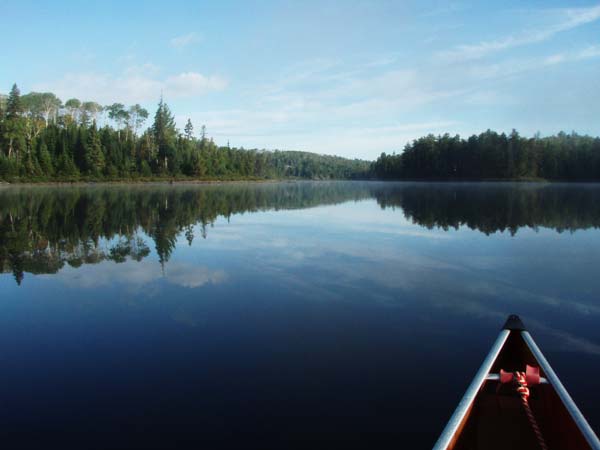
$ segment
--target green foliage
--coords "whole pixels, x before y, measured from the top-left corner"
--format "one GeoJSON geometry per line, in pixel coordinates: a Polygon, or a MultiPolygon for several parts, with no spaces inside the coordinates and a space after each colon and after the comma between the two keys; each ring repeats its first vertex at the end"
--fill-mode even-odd
{"type": "Polygon", "coordinates": [[[100,177],[105,166],[104,152],[103,153],[99,135],[96,126],[95,122],[94,122],[88,133],[87,140],[85,147],[85,167],[88,174],[94,177],[100,177]]]}
{"type": "Polygon", "coordinates": [[[103,110],[102,106],[95,102],[91,101],[86,101],[81,104],[80,113],[81,115],[80,122],[85,125],[91,121],[96,123],[98,115],[103,110]]]}
{"type": "Polygon", "coordinates": [[[148,111],[136,104],[127,109],[122,103],[115,103],[105,108],[116,127],[105,126],[99,130],[95,126],[96,117],[103,109],[98,103],[69,99],[62,108],[60,100],[52,93],[31,93],[21,96],[17,86],[13,85],[9,95],[0,99],[0,178],[6,180],[54,180],[87,178],[98,180],[106,177],[110,180],[160,177],[221,179],[262,178],[351,179],[375,177],[383,179],[509,179],[600,180],[600,138],[561,133],[551,137],[522,137],[515,131],[508,135],[489,131],[465,139],[450,135],[422,137],[407,145],[401,154],[383,154],[373,163],[305,152],[249,150],[218,146],[206,134],[206,127],[202,125],[199,139],[193,138],[193,124],[188,119],[183,135],[177,130],[173,114],[161,98],[151,127],[139,136],[138,132],[148,116],[148,111]]]}
{"type": "Polygon", "coordinates": [[[152,175],[152,171],[149,164],[146,160],[143,160],[141,164],[140,170],[140,174],[144,177],[151,177],[152,175]]]}
{"type": "Polygon", "coordinates": [[[60,155],[57,164],[56,173],[61,179],[70,181],[74,180],[79,179],[79,171],[72,158],[68,151],[63,150],[60,155]]]}
{"type": "Polygon", "coordinates": [[[81,107],[81,102],[80,100],[75,98],[71,98],[65,102],[65,107],[68,112],[69,116],[69,121],[67,122],[76,122],[78,119],[79,111],[81,107]]]}
{"type": "Polygon", "coordinates": [[[18,169],[17,161],[13,158],[9,158],[3,154],[0,154],[0,178],[6,180],[11,180],[18,175],[19,170],[18,169]]]}
{"type": "Polygon", "coordinates": [[[157,109],[152,127],[152,131],[155,143],[156,143],[160,167],[163,173],[169,172],[169,164],[171,164],[171,172],[175,172],[176,168],[175,154],[176,150],[175,146],[176,142],[177,132],[174,118],[168,107],[161,98],[157,109]]]}
{"type": "Polygon", "coordinates": [[[186,139],[191,140],[193,136],[193,126],[191,120],[188,118],[187,122],[184,128],[184,131],[186,139]]]}
{"type": "Polygon", "coordinates": [[[58,112],[61,106],[61,101],[52,93],[47,92],[45,93],[31,92],[21,97],[23,109],[27,112],[28,117],[33,120],[43,120],[47,125],[51,120],[55,120],[58,112]]]}
{"type": "Polygon", "coordinates": [[[139,136],[138,131],[148,117],[148,111],[137,104],[127,108],[122,104],[115,103],[105,108],[116,128],[107,125],[97,130],[95,118],[103,108],[97,103],[71,98],[61,108],[60,99],[50,93],[30,93],[21,97],[16,84],[6,99],[0,118],[0,179],[14,181],[101,179],[175,178],[232,179],[248,178],[257,179],[289,177],[315,179],[358,178],[368,176],[369,164],[364,161],[293,151],[268,151],[239,149],[219,146],[206,135],[206,127],[202,126],[199,140],[193,137],[193,124],[188,120],[183,135],[177,130],[174,117],[166,103],[161,98],[151,127],[139,136]]]}
{"type": "Polygon", "coordinates": [[[139,104],[135,104],[129,108],[128,113],[127,120],[128,118],[127,126],[136,136],[139,129],[147,119],[149,115],[148,111],[140,106],[139,104]]]}
{"type": "Polygon", "coordinates": [[[128,111],[126,111],[124,105],[120,103],[115,103],[105,108],[108,112],[108,117],[112,120],[117,124],[118,136],[119,141],[121,137],[120,131],[124,125],[130,120],[130,115],[128,111]]]}
{"type": "Polygon", "coordinates": [[[6,105],[7,100],[7,96],[0,94],[0,120],[3,120],[5,115],[6,105]]]}
{"type": "Polygon", "coordinates": [[[54,174],[54,168],[52,162],[52,158],[48,150],[48,148],[44,140],[40,140],[37,151],[37,158],[39,162],[41,174],[47,177],[52,177],[54,174]]]}
{"type": "Polygon", "coordinates": [[[28,151],[25,156],[23,162],[21,165],[21,176],[28,178],[38,178],[41,174],[41,169],[36,157],[33,152],[28,151]]]}
{"type": "Polygon", "coordinates": [[[530,138],[521,137],[515,130],[509,135],[488,130],[480,135],[474,135],[465,140],[457,136],[437,136],[429,135],[416,140],[406,146],[403,153],[390,155],[382,154],[373,165],[372,170],[376,177],[383,179],[419,178],[434,179],[531,179],[540,178],[552,180],[600,180],[600,138],[561,133],[555,136],[541,138],[537,136],[530,138]]]}
{"type": "Polygon", "coordinates": [[[13,84],[9,95],[7,100],[6,113],[6,118],[11,119],[17,117],[21,115],[23,111],[23,107],[21,99],[20,92],[16,84],[13,84]]]}

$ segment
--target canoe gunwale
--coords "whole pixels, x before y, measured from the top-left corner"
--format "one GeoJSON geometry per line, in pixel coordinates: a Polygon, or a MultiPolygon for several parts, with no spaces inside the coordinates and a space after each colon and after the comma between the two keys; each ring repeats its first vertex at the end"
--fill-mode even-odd
{"type": "Polygon", "coordinates": [[[551,386],[588,444],[591,450],[600,450],[600,441],[562,384],[560,380],[525,327],[517,316],[510,316],[507,324],[514,325],[514,318],[518,319],[517,326],[503,329],[498,336],[492,347],[466,391],[432,450],[446,450],[454,445],[467,421],[472,407],[482,387],[486,381],[493,381],[500,377],[496,374],[491,374],[490,370],[496,361],[511,333],[519,334],[525,344],[545,374],[544,381],[551,386]]]}
{"type": "Polygon", "coordinates": [[[511,331],[507,329],[503,329],[498,336],[491,349],[479,369],[446,426],[432,450],[446,450],[455,437],[457,431],[463,423],[469,410],[478,394],[481,387],[485,381],[492,367],[504,345],[511,331]]]}
{"type": "Polygon", "coordinates": [[[600,441],[592,429],[583,415],[580,411],[554,371],[529,333],[525,330],[520,333],[528,347],[545,373],[549,383],[550,383],[586,440],[593,450],[600,450],[600,441]]]}

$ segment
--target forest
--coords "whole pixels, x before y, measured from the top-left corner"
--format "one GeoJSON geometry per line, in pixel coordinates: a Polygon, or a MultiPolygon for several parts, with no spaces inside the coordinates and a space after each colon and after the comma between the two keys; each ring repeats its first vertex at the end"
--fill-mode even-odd
{"type": "Polygon", "coordinates": [[[299,151],[279,151],[249,150],[219,146],[206,134],[206,128],[202,125],[199,138],[195,138],[193,125],[189,119],[182,133],[176,127],[174,117],[167,104],[161,98],[152,123],[146,130],[141,131],[149,117],[149,112],[138,104],[128,107],[120,103],[104,106],[97,103],[73,98],[63,103],[55,94],[32,92],[22,96],[15,83],[8,96],[0,96],[0,180],[11,182],[28,181],[99,181],[171,179],[255,179],[278,178],[337,179],[364,178],[369,173],[370,162],[299,151]],[[105,125],[98,127],[101,117],[105,125]]]}
{"type": "Polygon", "coordinates": [[[459,180],[542,180],[583,181],[600,180],[600,138],[562,132],[555,136],[523,138],[515,129],[509,135],[489,130],[465,139],[457,135],[425,136],[408,143],[401,153],[383,154],[374,162],[299,151],[272,151],[218,146],[202,126],[198,138],[189,118],[182,133],[176,126],[173,114],[161,97],[151,125],[143,129],[149,118],[149,112],[138,104],[127,107],[120,103],[105,106],[73,98],[63,103],[55,94],[31,92],[23,96],[14,84],[8,96],[0,96],[0,182],[70,181],[203,180],[268,179],[298,178],[303,179],[370,179],[391,180],[414,179],[459,180]]]}
{"type": "Polygon", "coordinates": [[[514,129],[509,135],[488,130],[486,132],[463,139],[459,136],[451,136],[447,134],[440,136],[429,135],[415,140],[405,146],[404,151],[400,154],[382,154],[373,164],[372,168],[374,176],[380,179],[418,179],[497,180],[505,179],[518,180],[534,180],[538,179],[570,181],[585,181],[600,180],[600,138],[562,132],[555,136],[545,137],[536,136],[529,138],[520,136],[514,129]]]}

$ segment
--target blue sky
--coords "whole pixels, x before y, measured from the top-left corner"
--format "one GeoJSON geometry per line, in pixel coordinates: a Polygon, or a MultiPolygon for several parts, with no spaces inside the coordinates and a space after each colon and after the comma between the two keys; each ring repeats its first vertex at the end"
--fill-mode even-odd
{"type": "Polygon", "coordinates": [[[53,91],[64,101],[71,97],[108,103],[140,103],[153,112],[162,91],[181,128],[189,116],[198,130],[203,123],[217,143],[246,147],[294,149],[372,159],[382,152],[400,151],[407,141],[428,133],[473,134],[489,128],[507,132],[516,127],[524,135],[556,133],[561,130],[598,135],[600,131],[600,2],[538,2],[330,1],[188,1],[100,2],[0,0],[4,42],[1,53],[0,91],[6,92],[15,81],[23,91],[53,91]]]}

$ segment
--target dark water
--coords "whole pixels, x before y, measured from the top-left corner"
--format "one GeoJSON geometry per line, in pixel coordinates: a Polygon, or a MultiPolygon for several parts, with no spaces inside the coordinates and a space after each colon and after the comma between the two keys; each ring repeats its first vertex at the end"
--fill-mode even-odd
{"type": "Polygon", "coordinates": [[[519,313],[593,428],[600,429],[600,185],[349,183],[340,182],[250,185],[58,188],[7,188],[0,191],[0,436],[7,447],[123,448],[136,446],[174,448],[189,439],[230,439],[236,431],[237,448],[303,446],[307,448],[355,447],[368,448],[431,448],[496,336],[507,313],[519,313]]]}

